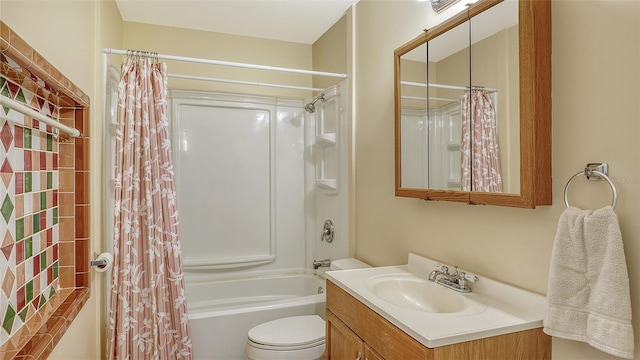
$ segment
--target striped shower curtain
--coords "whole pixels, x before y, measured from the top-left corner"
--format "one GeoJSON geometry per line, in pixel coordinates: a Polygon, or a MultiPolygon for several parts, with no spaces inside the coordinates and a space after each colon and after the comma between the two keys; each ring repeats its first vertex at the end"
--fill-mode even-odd
{"type": "Polygon", "coordinates": [[[461,171],[462,191],[502,192],[502,181],[499,160],[495,108],[489,95],[482,91],[473,91],[465,93],[462,99],[462,114],[461,171]]]}
{"type": "Polygon", "coordinates": [[[130,56],[123,62],[119,86],[116,141],[116,164],[114,234],[114,257],[108,326],[108,359],[191,359],[191,345],[178,230],[178,222],[167,113],[167,81],[166,64],[157,62],[147,57],[130,56]]]}

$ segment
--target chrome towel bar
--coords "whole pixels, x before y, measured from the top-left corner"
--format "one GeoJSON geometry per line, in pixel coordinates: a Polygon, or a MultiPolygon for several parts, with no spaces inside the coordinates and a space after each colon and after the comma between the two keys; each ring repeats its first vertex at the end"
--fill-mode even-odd
{"type": "Polygon", "coordinates": [[[583,175],[587,177],[587,179],[592,180],[603,180],[607,181],[611,188],[613,197],[611,206],[614,210],[616,208],[617,200],[617,191],[615,186],[611,178],[607,175],[608,171],[608,163],[589,163],[583,171],[577,173],[570,178],[567,183],[564,190],[564,200],[566,207],[570,207],[568,199],[568,191],[571,184],[575,179],[583,175]]]}

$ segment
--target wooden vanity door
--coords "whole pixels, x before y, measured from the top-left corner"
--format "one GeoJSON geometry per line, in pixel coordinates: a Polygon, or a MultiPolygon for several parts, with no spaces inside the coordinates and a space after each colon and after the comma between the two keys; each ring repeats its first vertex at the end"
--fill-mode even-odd
{"type": "MultiPolygon", "coordinates": [[[[326,315],[327,336],[326,334],[326,360],[364,360],[365,346],[363,340],[353,332],[331,312],[327,310],[326,315]]],[[[370,360],[377,359],[370,356],[370,360]]]]}

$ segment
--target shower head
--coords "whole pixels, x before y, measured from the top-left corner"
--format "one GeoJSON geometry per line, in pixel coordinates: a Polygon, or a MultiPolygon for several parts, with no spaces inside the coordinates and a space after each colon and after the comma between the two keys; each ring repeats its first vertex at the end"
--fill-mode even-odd
{"type": "Polygon", "coordinates": [[[313,113],[315,112],[315,103],[319,100],[325,101],[324,94],[321,94],[317,97],[311,102],[305,105],[305,111],[306,111],[312,114],[313,113]]]}

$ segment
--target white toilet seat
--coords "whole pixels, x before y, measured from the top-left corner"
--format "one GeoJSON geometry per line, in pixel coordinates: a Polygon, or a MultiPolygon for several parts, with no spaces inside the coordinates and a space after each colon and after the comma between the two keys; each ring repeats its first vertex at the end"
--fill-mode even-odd
{"type": "Polygon", "coordinates": [[[248,332],[247,347],[247,354],[250,359],[313,359],[322,358],[325,348],[325,321],[317,315],[310,315],[306,316],[297,316],[278,319],[261,324],[253,328],[248,332]]]}
{"type": "Polygon", "coordinates": [[[260,349],[275,351],[299,350],[311,348],[316,346],[325,345],[325,339],[320,340],[314,343],[308,344],[290,346],[274,345],[267,345],[254,342],[249,339],[248,338],[247,343],[251,346],[260,349]]]}

